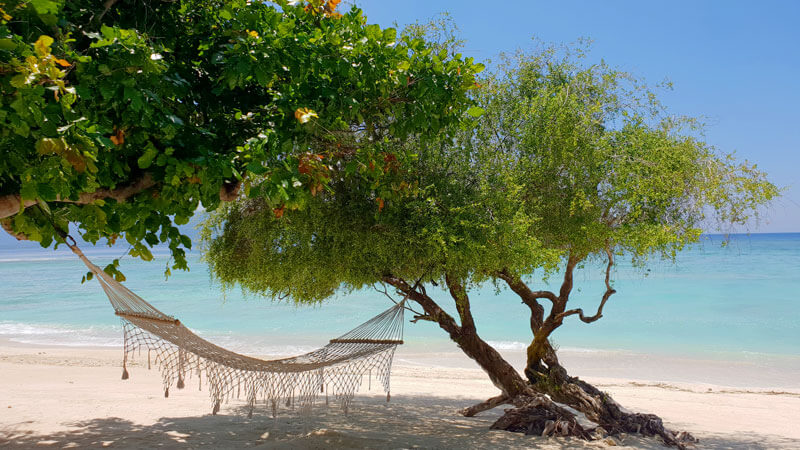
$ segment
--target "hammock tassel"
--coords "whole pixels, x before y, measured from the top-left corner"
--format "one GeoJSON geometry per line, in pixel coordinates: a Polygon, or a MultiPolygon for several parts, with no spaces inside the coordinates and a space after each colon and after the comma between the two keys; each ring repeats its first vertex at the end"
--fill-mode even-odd
{"type": "Polygon", "coordinates": [[[169,397],[169,388],[168,386],[165,390],[164,397],[167,398],[169,397]]]}
{"type": "Polygon", "coordinates": [[[179,348],[178,355],[178,373],[177,388],[182,390],[185,386],[182,374],[183,374],[184,370],[184,356],[183,351],[179,348]]]}
{"type": "Polygon", "coordinates": [[[148,347],[148,370],[151,370],[151,351],[148,347]]]}
{"type": "Polygon", "coordinates": [[[386,402],[389,403],[390,401],[391,395],[390,397],[390,392],[387,392],[386,402]]]}
{"type": "Polygon", "coordinates": [[[129,379],[129,374],[124,364],[123,366],[123,370],[121,378],[122,380],[126,380],[129,379]]]}
{"type": "Polygon", "coordinates": [[[212,415],[216,415],[219,412],[220,408],[220,401],[221,400],[217,399],[214,404],[213,408],[212,409],[212,415]]]}

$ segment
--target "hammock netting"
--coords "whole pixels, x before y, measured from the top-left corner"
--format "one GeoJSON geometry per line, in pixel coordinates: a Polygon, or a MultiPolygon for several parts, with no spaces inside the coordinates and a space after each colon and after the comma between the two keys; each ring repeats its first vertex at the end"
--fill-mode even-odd
{"type": "Polygon", "coordinates": [[[389,401],[389,384],[391,364],[396,347],[403,342],[403,301],[399,303],[340,337],[333,339],[325,346],[309,353],[284,359],[264,360],[232,352],[199,337],[173,317],[163,313],[118,282],[86,258],[74,244],[72,248],[98,280],[123,324],[124,336],[123,379],[128,379],[127,362],[146,353],[148,369],[156,365],[162,374],[165,396],[169,396],[169,389],[173,386],[181,390],[194,377],[200,390],[205,382],[211,398],[213,415],[218,412],[221,404],[233,398],[245,400],[251,417],[257,403],[264,403],[275,416],[278,406],[297,407],[307,413],[315,403],[323,398],[326,406],[332,398],[347,413],[355,394],[367,378],[370,389],[373,376],[383,388],[389,401]]]}

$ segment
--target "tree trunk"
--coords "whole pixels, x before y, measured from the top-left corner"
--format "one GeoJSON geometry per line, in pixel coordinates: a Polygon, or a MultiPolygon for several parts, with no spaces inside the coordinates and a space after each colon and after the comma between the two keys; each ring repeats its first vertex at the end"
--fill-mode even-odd
{"type": "Polygon", "coordinates": [[[475,332],[471,333],[461,334],[453,339],[466,355],[475,361],[488,375],[493,384],[500,389],[504,396],[508,398],[512,398],[527,393],[527,384],[517,370],[512,366],[492,347],[480,338],[475,332]]]}
{"type": "Polygon", "coordinates": [[[436,322],[462,350],[465,354],[476,362],[487,374],[494,385],[508,398],[516,397],[525,393],[528,384],[514,367],[509,364],[494,348],[480,338],[475,330],[474,326],[463,327],[458,325],[453,317],[446,312],[428,295],[413,288],[403,280],[390,276],[385,276],[384,281],[401,291],[421,306],[426,314],[425,319],[436,322]]]}

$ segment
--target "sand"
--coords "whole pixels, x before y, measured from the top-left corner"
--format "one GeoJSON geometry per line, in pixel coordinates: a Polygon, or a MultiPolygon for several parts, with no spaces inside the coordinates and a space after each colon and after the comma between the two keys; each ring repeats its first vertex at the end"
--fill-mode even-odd
{"type": "MultiPolygon", "coordinates": [[[[172,388],[170,397],[164,399],[158,373],[142,367],[130,367],[130,380],[120,380],[120,349],[100,349],[26,346],[0,342],[0,447],[91,448],[337,448],[545,448],[606,448],[609,443],[557,438],[548,439],[488,430],[492,422],[503,413],[500,408],[469,419],[459,416],[456,410],[497,394],[480,369],[462,367],[445,367],[413,362],[401,354],[393,370],[391,403],[379,390],[358,395],[352,412],[346,416],[337,408],[318,407],[310,417],[284,408],[275,419],[263,407],[249,420],[241,402],[226,403],[218,416],[210,415],[211,404],[206,392],[189,382],[182,392],[172,388]]],[[[658,413],[671,428],[690,431],[701,440],[698,448],[736,449],[741,448],[800,448],[800,390],[753,389],[700,384],[585,377],[632,411],[658,413]]],[[[664,448],[654,439],[626,435],[615,441],[620,448],[664,448]]]]}

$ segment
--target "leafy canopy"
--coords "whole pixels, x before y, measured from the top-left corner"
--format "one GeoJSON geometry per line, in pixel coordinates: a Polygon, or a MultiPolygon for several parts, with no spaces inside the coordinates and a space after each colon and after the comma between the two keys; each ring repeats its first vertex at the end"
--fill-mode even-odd
{"type": "Polygon", "coordinates": [[[455,55],[440,52],[422,38],[369,24],[359,8],[337,13],[337,1],[275,2],[181,0],[176,2],[15,0],[2,3],[0,31],[0,205],[18,205],[0,216],[5,226],[47,246],[58,240],[49,217],[63,230],[70,221],[77,224],[87,242],[128,240],[132,255],[151,260],[150,246],[167,242],[177,268],[186,268],[184,251],[192,242],[177,229],[201,206],[211,211],[235,193],[263,201],[276,217],[289,210],[303,209],[330,186],[331,172],[346,166],[348,181],[387,198],[408,196],[408,185],[400,185],[393,175],[413,163],[413,155],[398,143],[409,139],[425,143],[457,120],[473,103],[467,94],[482,66],[455,55]]]}
{"type": "Polygon", "coordinates": [[[711,218],[722,224],[743,223],[758,213],[755,208],[777,195],[777,190],[754,166],[723,155],[698,138],[697,121],[667,115],[654,94],[628,75],[601,64],[586,66],[582,60],[582,53],[548,48],[540,52],[505,57],[497,72],[481,81],[483,87],[476,92],[477,118],[466,122],[450,136],[434,142],[409,140],[404,145],[420,153],[413,170],[403,174],[403,182],[418,187],[412,195],[376,205],[374,192],[350,181],[339,171],[331,178],[330,190],[312,199],[313,207],[276,218],[262,200],[242,200],[218,212],[207,225],[208,259],[214,275],[227,286],[239,285],[248,291],[306,302],[321,301],[341,289],[357,289],[389,277],[442,281],[446,276],[476,283],[491,279],[501,269],[523,276],[541,268],[551,273],[570,255],[579,260],[612,252],[625,252],[641,262],[654,253],[668,256],[697,239],[711,218]]]}

